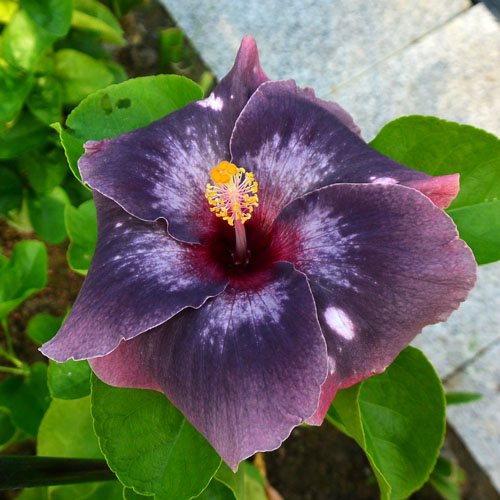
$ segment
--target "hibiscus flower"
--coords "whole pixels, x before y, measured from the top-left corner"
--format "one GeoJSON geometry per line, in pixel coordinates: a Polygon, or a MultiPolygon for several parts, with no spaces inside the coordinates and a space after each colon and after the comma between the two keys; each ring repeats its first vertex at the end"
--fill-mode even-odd
{"type": "Polygon", "coordinates": [[[458,174],[434,178],[404,166],[375,151],[363,141],[351,117],[336,104],[317,99],[312,90],[298,88],[293,80],[270,81],[260,67],[255,40],[244,38],[233,68],[208,98],[191,104],[145,127],[114,138],[88,142],[79,166],[83,181],[93,189],[98,221],[98,241],[91,267],[71,312],[56,337],[41,347],[44,354],[57,361],[88,359],[96,375],[109,385],[160,390],[208,440],[232,469],[252,453],[275,449],[302,421],[319,426],[336,392],[385,369],[426,325],[445,320],[466,298],[475,281],[476,265],[469,247],[459,239],[455,225],[443,210],[458,193],[458,174]]]}

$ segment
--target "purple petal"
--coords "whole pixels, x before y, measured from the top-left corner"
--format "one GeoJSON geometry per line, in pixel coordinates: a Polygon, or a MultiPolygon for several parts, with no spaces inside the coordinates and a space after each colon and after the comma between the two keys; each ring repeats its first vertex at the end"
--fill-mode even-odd
{"type": "Polygon", "coordinates": [[[91,360],[94,371],[104,382],[125,387],[135,386],[161,389],[186,417],[210,442],[230,467],[236,469],[239,462],[257,451],[265,451],[277,448],[293,428],[312,415],[318,404],[320,389],[326,375],[326,347],[317,319],[315,307],[306,278],[287,263],[280,263],[271,268],[272,277],[256,291],[229,289],[197,310],[187,309],[162,326],[122,345],[108,356],[91,360]]]}
{"type": "Polygon", "coordinates": [[[259,210],[254,217],[265,218],[267,225],[276,217],[280,209],[292,200],[314,189],[336,183],[399,183],[419,188],[419,182],[426,182],[425,190],[436,195],[435,188],[441,186],[449,193],[451,182],[457,194],[459,177],[451,176],[443,181],[433,181],[431,176],[404,166],[372,149],[355,133],[357,129],[349,115],[333,103],[329,105],[315,98],[309,89],[299,89],[292,80],[267,82],[260,86],[250,99],[236,123],[230,145],[233,162],[254,173],[259,185],[259,210]],[[433,188],[427,184],[434,182],[433,188]]]}
{"type": "Polygon", "coordinates": [[[466,297],[475,283],[476,265],[471,251],[459,237],[453,220],[416,190],[397,185],[337,184],[318,190],[292,202],[282,211],[276,220],[272,238],[280,243],[282,259],[289,261],[308,276],[316,303],[320,322],[327,342],[330,366],[330,376],[326,383],[318,412],[310,422],[320,423],[336,389],[349,386],[373,374],[382,372],[426,325],[446,320],[466,297]]]}
{"type": "Polygon", "coordinates": [[[87,153],[79,160],[79,166],[84,182],[116,202],[134,216],[150,221],[164,218],[169,222],[168,230],[174,237],[187,242],[199,243],[205,239],[207,230],[213,218],[204,196],[207,183],[210,179],[210,170],[221,161],[229,159],[229,142],[235,121],[250,97],[260,84],[267,79],[260,66],[255,40],[250,37],[244,37],[233,68],[207,99],[191,103],[183,108],[143,128],[109,139],[87,142],[87,153]]]}
{"type": "Polygon", "coordinates": [[[199,307],[210,297],[216,296],[223,291],[227,283],[210,263],[203,258],[201,245],[190,245],[179,242],[168,235],[164,221],[145,222],[131,216],[110,200],[95,192],[98,223],[98,244],[87,276],[71,312],[56,336],[40,349],[45,355],[59,362],[72,358],[78,360],[107,354],[117,347],[121,339],[129,339],[164,322],[186,307],[199,307]]]}

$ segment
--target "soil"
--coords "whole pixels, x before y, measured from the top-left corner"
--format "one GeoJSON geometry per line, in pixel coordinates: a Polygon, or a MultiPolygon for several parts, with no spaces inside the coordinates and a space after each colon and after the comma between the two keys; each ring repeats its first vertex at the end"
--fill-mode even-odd
{"type": "MultiPolygon", "coordinates": [[[[282,496],[285,500],[376,500],[380,498],[376,480],[364,453],[356,443],[326,422],[322,427],[297,427],[277,451],[264,454],[268,481],[282,496]]],[[[461,489],[462,500],[499,500],[500,497],[485,474],[474,461],[452,428],[448,428],[443,449],[444,455],[466,471],[466,480],[461,489]]],[[[442,497],[427,483],[421,490],[411,496],[411,500],[442,500],[442,497]]]]}
{"type": "MultiPolygon", "coordinates": [[[[326,423],[321,427],[300,427],[294,430],[290,438],[277,450],[264,455],[268,482],[287,500],[374,500],[379,498],[378,487],[365,455],[355,442],[326,423]]],[[[207,68],[186,39],[183,61],[167,68],[160,68],[158,54],[159,38],[157,30],[175,26],[174,21],[156,0],[151,0],[129,13],[122,21],[128,42],[126,46],[115,51],[114,56],[117,61],[124,65],[130,77],[151,75],[166,71],[184,75],[198,81],[207,68]]],[[[84,279],[69,269],[66,259],[67,244],[57,245],[47,245],[49,262],[49,276],[47,286],[26,301],[9,316],[9,324],[16,352],[22,360],[31,363],[45,360],[35,345],[25,334],[26,325],[32,316],[41,312],[57,315],[64,315],[73,302],[84,279]]],[[[444,448],[446,454],[462,467],[467,472],[467,480],[463,487],[462,496],[465,500],[500,500],[489,480],[473,459],[452,429],[448,429],[444,448]]],[[[16,241],[29,238],[37,239],[36,235],[19,233],[0,220],[0,246],[8,257],[16,241]]],[[[35,454],[35,444],[32,440],[5,450],[3,454],[35,454]]],[[[435,500],[442,498],[427,484],[422,490],[410,497],[415,500],[435,500]]],[[[13,493],[0,493],[0,500],[13,498],[13,493]]],[[[2,331],[0,342],[4,339],[2,331]]]]}

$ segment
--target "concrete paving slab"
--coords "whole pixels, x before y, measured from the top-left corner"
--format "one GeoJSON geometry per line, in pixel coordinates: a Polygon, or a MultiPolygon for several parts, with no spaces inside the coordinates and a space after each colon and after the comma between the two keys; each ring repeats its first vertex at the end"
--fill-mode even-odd
{"type": "Polygon", "coordinates": [[[367,140],[373,138],[383,125],[400,116],[412,114],[431,115],[476,126],[500,136],[500,26],[491,11],[481,4],[477,4],[466,12],[404,50],[330,92],[326,98],[336,100],[352,114],[367,140]]]}
{"type": "Polygon", "coordinates": [[[421,0],[417,2],[410,0],[372,0],[290,0],[283,2],[272,0],[163,0],[167,8],[195,45],[200,50],[205,61],[219,79],[225,74],[232,64],[235,52],[244,35],[249,34],[256,38],[260,49],[263,68],[271,79],[295,78],[301,86],[313,86],[319,95],[326,95],[333,85],[337,85],[399,50],[417,38],[447,21],[470,6],[470,0],[447,0],[439,3],[434,0],[421,0]]]}
{"type": "Polygon", "coordinates": [[[478,274],[478,280],[467,301],[462,304],[458,311],[454,312],[447,322],[427,327],[415,340],[412,344],[422,350],[434,365],[441,378],[446,378],[460,366],[496,341],[500,341],[500,262],[479,267],[478,274]]]}
{"type": "Polygon", "coordinates": [[[480,401],[465,405],[449,406],[448,411],[448,420],[459,434],[473,456],[491,478],[494,485],[500,492],[500,427],[499,423],[500,393],[500,342],[498,342],[463,370],[449,379],[445,385],[446,390],[453,391],[469,391],[482,393],[484,397],[480,401]]]}

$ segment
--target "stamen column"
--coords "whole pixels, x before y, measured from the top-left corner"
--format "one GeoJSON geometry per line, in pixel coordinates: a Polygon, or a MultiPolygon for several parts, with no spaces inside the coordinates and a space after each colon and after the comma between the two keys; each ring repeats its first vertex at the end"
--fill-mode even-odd
{"type": "Polygon", "coordinates": [[[239,220],[234,222],[235,234],[235,248],[234,261],[236,265],[241,265],[245,263],[247,258],[247,244],[246,231],[243,223],[239,220]]]}

